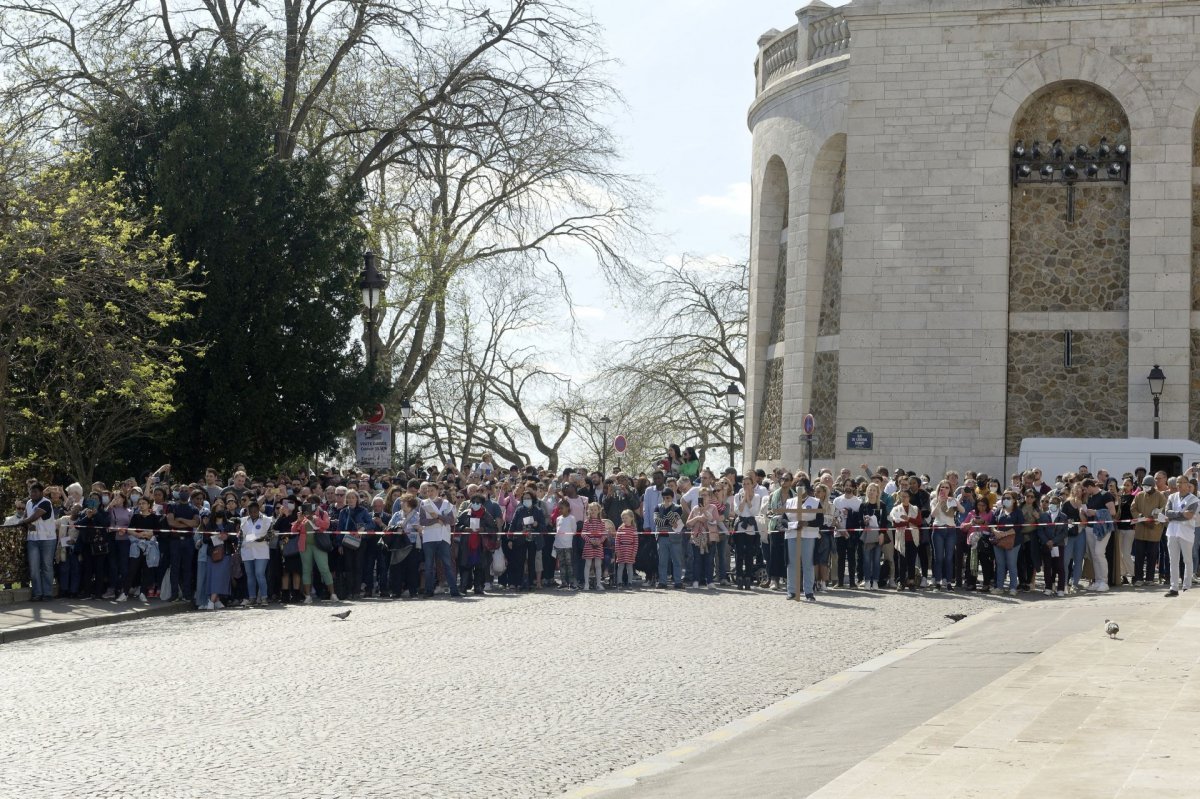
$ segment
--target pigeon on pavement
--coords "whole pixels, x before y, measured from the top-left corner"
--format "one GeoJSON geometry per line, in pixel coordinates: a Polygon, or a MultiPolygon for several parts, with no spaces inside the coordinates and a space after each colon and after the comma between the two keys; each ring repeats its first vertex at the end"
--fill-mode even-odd
{"type": "Polygon", "coordinates": [[[1105,622],[1105,630],[1109,637],[1115,639],[1117,634],[1120,630],[1119,626],[1116,622],[1106,619],[1105,622]]]}
{"type": "Polygon", "coordinates": [[[352,611],[350,610],[343,611],[345,612],[331,614],[331,616],[340,620],[346,620],[352,611]]]}
{"type": "Polygon", "coordinates": [[[945,617],[955,623],[956,623],[968,617],[965,614],[956,613],[952,614],[946,614],[945,617]]]}

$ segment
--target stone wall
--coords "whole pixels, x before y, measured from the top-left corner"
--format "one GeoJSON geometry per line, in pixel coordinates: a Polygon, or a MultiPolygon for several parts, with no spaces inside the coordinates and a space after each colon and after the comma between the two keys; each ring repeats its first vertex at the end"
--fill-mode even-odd
{"type": "Polygon", "coordinates": [[[1080,186],[1076,189],[1075,222],[1067,222],[1067,187],[1058,185],[1023,185],[1014,188],[1011,214],[1012,238],[1009,312],[1086,311],[1125,311],[1129,308],[1130,198],[1127,186],[1080,186]]]}
{"type": "MultiPolygon", "coordinates": [[[[1081,180],[1075,191],[1075,221],[1067,221],[1068,188],[1062,184],[1025,184],[1012,188],[1009,312],[1084,311],[1123,311],[1129,309],[1130,193],[1126,184],[1090,184],[1081,180]]],[[[1070,154],[1079,143],[1095,150],[1104,136],[1112,146],[1129,142],[1129,128],[1125,112],[1111,95],[1091,84],[1057,83],[1032,97],[1017,115],[1013,135],[1031,149],[1037,140],[1048,150],[1053,141],[1060,138],[1070,154]]]]}
{"type": "Polygon", "coordinates": [[[823,286],[821,297],[821,310],[819,318],[818,336],[837,335],[840,331],[842,290],[843,248],[843,232],[841,227],[830,229],[828,233],[823,286]]]}
{"type": "Polygon", "coordinates": [[[836,454],[838,408],[839,352],[816,352],[812,392],[811,408],[816,420],[816,431],[814,436],[813,453],[814,459],[833,459],[836,454]]]}
{"type": "Polygon", "coordinates": [[[1012,456],[1019,454],[1020,440],[1027,437],[1104,437],[1123,438],[1128,435],[1128,333],[1124,331],[1073,331],[1072,367],[1064,368],[1065,335],[1063,331],[1011,331],[1008,336],[1008,346],[1006,454],[1012,456]]]}
{"type": "Polygon", "coordinates": [[[786,306],[787,290],[787,262],[788,252],[787,239],[786,235],[781,238],[781,243],[779,247],[775,285],[775,291],[772,302],[772,311],[768,339],[769,344],[779,343],[785,339],[786,306]]]}
{"type": "Polygon", "coordinates": [[[1193,441],[1200,441],[1200,331],[1192,330],[1190,334],[1190,350],[1189,417],[1188,438],[1193,441]]]}
{"type": "MultiPolygon", "coordinates": [[[[1195,184],[1193,188],[1192,199],[1192,231],[1191,248],[1192,270],[1192,289],[1191,306],[1192,310],[1200,311],[1200,184],[1195,184]]],[[[1200,169],[1200,116],[1196,120],[1193,138],[1193,154],[1192,158],[1193,170],[1200,169]]],[[[1191,417],[1194,426],[1196,416],[1193,411],[1191,417]]]]}
{"type": "Polygon", "coordinates": [[[782,440],[782,408],[784,377],[784,358],[776,358],[766,361],[764,387],[760,413],[755,460],[777,460],[781,458],[782,440]]]}
{"type": "Polygon", "coordinates": [[[843,213],[845,208],[846,159],[844,157],[841,162],[837,173],[835,177],[833,189],[833,197],[831,207],[831,214],[843,213]]]}

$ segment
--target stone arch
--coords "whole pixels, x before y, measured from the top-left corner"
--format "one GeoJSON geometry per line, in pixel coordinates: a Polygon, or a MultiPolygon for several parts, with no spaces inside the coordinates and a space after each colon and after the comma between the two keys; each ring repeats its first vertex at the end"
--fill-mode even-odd
{"type": "Polygon", "coordinates": [[[789,222],[791,214],[790,191],[791,183],[783,158],[774,154],[768,160],[761,177],[756,209],[757,231],[757,273],[755,277],[756,313],[759,319],[770,319],[765,336],[756,338],[754,363],[764,363],[758,409],[758,421],[754,443],[754,460],[778,460],[782,455],[784,357],[781,353],[771,358],[773,347],[783,342],[786,336],[789,222]]]}
{"type": "Polygon", "coordinates": [[[842,234],[843,230],[847,140],[845,133],[835,133],[824,141],[813,158],[809,186],[808,238],[806,284],[810,313],[806,314],[803,356],[808,376],[808,406],[819,421],[813,447],[814,459],[831,459],[836,456],[837,406],[840,365],[840,346],[830,345],[841,330],[842,284],[842,234]]]}
{"type": "Polygon", "coordinates": [[[1011,144],[1009,140],[1016,116],[1027,100],[1045,87],[1056,83],[1074,81],[1093,84],[1114,97],[1124,110],[1131,127],[1131,146],[1136,161],[1138,147],[1155,127],[1154,112],[1149,96],[1134,73],[1114,57],[1097,50],[1076,45],[1063,45],[1032,57],[1015,70],[1004,83],[992,103],[986,118],[983,149],[1008,151],[1011,144]]]}
{"type": "MultiPolygon", "coordinates": [[[[1006,415],[1006,455],[1016,456],[1022,437],[1125,437],[1128,426],[1128,393],[1126,389],[1129,349],[1131,190],[1127,181],[1081,180],[1074,183],[1037,181],[1011,186],[1009,208],[1008,323],[1006,415]],[[1063,314],[1082,309],[1090,313],[1072,316],[1070,344],[1060,322],[1063,314]]],[[[1006,146],[1020,138],[1029,150],[1038,141],[1045,150],[1059,138],[1070,155],[1079,144],[1094,152],[1103,137],[1113,147],[1131,142],[1130,119],[1116,95],[1095,83],[1070,79],[1050,82],[1034,90],[1012,116],[1006,146]]]]}

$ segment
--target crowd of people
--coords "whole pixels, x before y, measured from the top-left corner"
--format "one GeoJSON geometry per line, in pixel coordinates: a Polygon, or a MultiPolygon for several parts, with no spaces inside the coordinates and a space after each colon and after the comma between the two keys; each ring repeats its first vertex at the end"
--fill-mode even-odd
{"type": "Polygon", "coordinates": [[[949,472],[939,481],[903,469],[792,471],[713,472],[694,452],[672,445],[661,460],[639,475],[568,469],[556,474],[531,466],[501,468],[489,454],[473,465],[416,467],[397,474],[329,469],[253,479],[238,465],[227,483],[211,468],[195,483],[176,477],[170,465],[117,484],[28,485],[28,497],[4,524],[25,528],[33,601],[59,596],[147,602],[154,599],[191,603],[199,609],[383,597],[403,599],[495,591],[674,589],[770,590],[810,601],[830,589],[1031,592],[1060,597],[1076,591],[1169,583],[1168,597],[1189,589],[1198,574],[1196,466],[1181,475],[1076,471],[1046,480],[1038,469],[1011,475],[1007,484],[989,474],[949,472]]]}

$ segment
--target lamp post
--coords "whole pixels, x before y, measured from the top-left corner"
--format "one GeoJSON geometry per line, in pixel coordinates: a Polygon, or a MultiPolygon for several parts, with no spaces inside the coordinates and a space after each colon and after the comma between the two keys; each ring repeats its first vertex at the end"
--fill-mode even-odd
{"type": "Polygon", "coordinates": [[[741,400],[742,396],[737,384],[731,382],[725,393],[726,404],[729,412],[729,421],[730,431],[729,444],[730,468],[735,468],[735,460],[734,456],[735,450],[735,416],[741,400]]]}
{"type": "Polygon", "coordinates": [[[400,413],[403,423],[404,445],[404,461],[403,465],[406,470],[409,465],[409,420],[412,414],[412,403],[407,399],[403,399],[400,404],[400,413]]]}
{"type": "Polygon", "coordinates": [[[600,469],[603,477],[607,475],[606,468],[606,459],[608,443],[607,434],[607,428],[611,420],[606,414],[599,419],[602,426],[602,440],[600,464],[600,469]]]}
{"type": "Polygon", "coordinates": [[[385,286],[384,278],[378,270],[376,264],[376,256],[370,249],[363,254],[364,267],[360,276],[359,287],[362,293],[363,303],[367,310],[366,340],[367,360],[369,368],[374,369],[375,309],[380,304],[385,286]]]}
{"type": "Polygon", "coordinates": [[[1165,380],[1165,375],[1158,364],[1155,364],[1148,376],[1148,381],[1153,399],[1154,409],[1153,439],[1159,439],[1159,427],[1160,399],[1164,388],[1165,380]]]}

